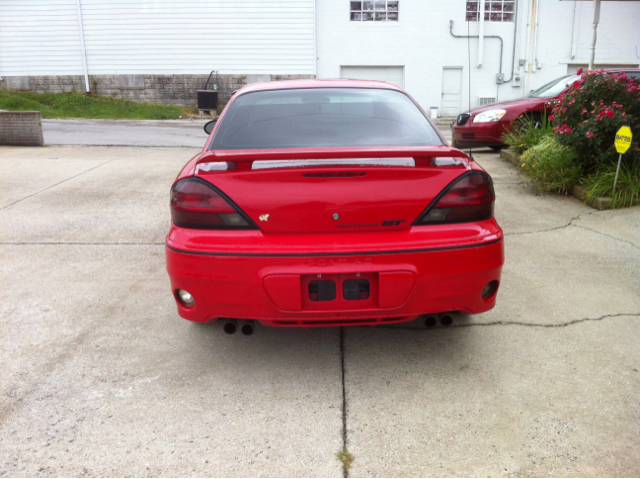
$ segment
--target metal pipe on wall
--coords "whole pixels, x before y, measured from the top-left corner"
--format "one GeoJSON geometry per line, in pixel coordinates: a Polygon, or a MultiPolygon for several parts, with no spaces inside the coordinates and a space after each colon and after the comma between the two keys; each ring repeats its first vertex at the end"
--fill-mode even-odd
{"type": "MultiPolygon", "coordinates": [[[[502,59],[503,55],[504,43],[502,37],[495,35],[485,35],[485,38],[494,38],[500,40],[500,48],[499,69],[499,73],[502,73],[503,61],[502,59]]],[[[457,35],[453,33],[453,27],[454,21],[450,19],[450,33],[453,37],[458,38],[479,38],[479,35],[457,35]]]]}
{"type": "Polygon", "coordinates": [[[528,9],[527,38],[525,53],[525,67],[526,71],[525,84],[524,92],[528,94],[530,86],[530,79],[532,59],[532,51],[534,30],[535,14],[536,0],[529,0],[528,9]]]}
{"type": "Polygon", "coordinates": [[[577,50],[578,28],[578,1],[574,0],[573,18],[572,33],[571,57],[573,60],[576,56],[577,50]]]}
{"type": "Polygon", "coordinates": [[[537,1],[536,4],[535,16],[534,31],[533,52],[532,56],[533,62],[533,69],[534,73],[538,68],[539,69],[537,57],[538,42],[539,28],[539,15],[540,1],[537,1]]]}
{"type": "Polygon", "coordinates": [[[314,76],[317,80],[317,62],[318,64],[317,48],[317,0],[314,0],[313,10],[314,22],[314,33],[313,37],[314,47],[314,76]]]}
{"type": "MultiPolygon", "coordinates": [[[[500,40],[500,45],[499,68],[499,73],[502,73],[503,61],[503,56],[504,42],[501,36],[494,35],[488,35],[484,38],[495,38],[500,40]]],[[[473,38],[479,38],[479,35],[457,35],[453,33],[453,27],[454,21],[450,19],[450,33],[453,37],[458,38],[464,38],[468,39],[473,38]]],[[[497,85],[496,100],[498,99],[499,93],[499,85],[497,85]]],[[[469,103],[469,109],[471,106],[469,103]]]]}
{"type": "Polygon", "coordinates": [[[597,29],[600,17],[600,10],[601,0],[593,0],[594,6],[594,14],[592,26],[593,30],[590,58],[588,70],[593,70],[595,59],[595,53],[597,38],[597,29]]]}
{"type": "Polygon", "coordinates": [[[78,18],[81,48],[82,58],[84,70],[85,82],[86,92],[89,93],[90,91],[88,72],[85,44],[84,37],[84,31],[82,17],[82,13],[81,0],[77,0],[77,4],[78,18]]]}
{"type": "Polygon", "coordinates": [[[511,77],[502,83],[507,83],[512,81],[515,75],[515,64],[516,50],[518,27],[518,16],[519,0],[515,0],[514,7],[514,24],[513,43],[512,60],[511,73],[511,77]]]}
{"type": "Polygon", "coordinates": [[[479,69],[482,65],[483,61],[484,32],[484,20],[485,4],[485,0],[480,0],[479,7],[479,32],[478,39],[479,37],[478,54],[478,61],[477,66],[479,69]]]}

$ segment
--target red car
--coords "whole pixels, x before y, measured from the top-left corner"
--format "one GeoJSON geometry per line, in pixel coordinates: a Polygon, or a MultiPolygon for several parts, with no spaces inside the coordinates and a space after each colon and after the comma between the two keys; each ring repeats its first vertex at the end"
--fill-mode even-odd
{"type": "MultiPolygon", "coordinates": [[[[232,334],[238,328],[251,335],[254,320],[268,326],[295,327],[373,325],[410,321],[420,317],[433,326],[436,314],[452,312],[481,313],[494,308],[503,262],[503,233],[493,217],[494,191],[491,178],[480,166],[462,152],[449,146],[416,102],[400,88],[383,82],[344,80],[301,80],[253,84],[238,91],[221,114],[202,152],[187,163],[171,188],[172,226],[166,240],[167,268],[180,317],[197,322],[225,321],[224,330],[232,334]]],[[[450,323],[450,316],[443,315],[442,324],[450,323]]]]}
{"type": "MultiPolygon", "coordinates": [[[[496,150],[506,147],[501,138],[504,133],[510,130],[514,121],[524,115],[536,121],[541,122],[544,114],[551,114],[554,101],[559,99],[560,95],[566,91],[573,82],[579,79],[581,75],[567,75],[551,82],[532,92],[526,97],[514,100],[499,102],[475,108],[459,115],[452,126],[452,143],[456,148],[489,147],[496,150]]],[[[640,77],[640,69],[610,69],[601,71],[608,73],[625,73],[636,77],[640,77]]]]}

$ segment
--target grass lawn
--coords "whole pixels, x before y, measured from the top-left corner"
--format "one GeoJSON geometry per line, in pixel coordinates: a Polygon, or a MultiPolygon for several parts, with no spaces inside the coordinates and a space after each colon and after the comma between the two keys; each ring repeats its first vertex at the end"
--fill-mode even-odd
{"type": "Polygon", "coordinates": [[[99,119],[176,119],[182,116],[193,114],[194,110],[179,107],[146,103],[139,103],[111,97],[71,92],[57,94],[51,93],[40,94],[27,92],[16,92],[0,91],[0,110],[19,111],[41,111],[41,118],[76,118],[99,119]]]}

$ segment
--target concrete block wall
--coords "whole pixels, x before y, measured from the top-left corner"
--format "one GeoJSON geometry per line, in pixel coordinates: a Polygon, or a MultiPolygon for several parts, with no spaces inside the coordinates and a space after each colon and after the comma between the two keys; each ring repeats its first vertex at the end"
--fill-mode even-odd
{"type": "Polygon", "coordinates": [[[43,146],[43,137],[40,111],[12,112],[8,112],[0,111],[0,145],[27,146],[43,146]]]}
{"type": "MultiPolygon", "coordinates": [[[[197,104],[196,92],[204,87],[209,74],[179,74],[169,75],[146,74],[142,75],[89,75],[90,91],[95,94],[127,99],[138,102],[146,102],[196,108],[197,104]]],[[[80,92],[86,91],[85,82],[83,75],[52,75],[50,76],[4,77],[0,82],[0,90],[11,91],[29,91],[37,93],[60,93],[73,90],[80,92]]],[[[252,78],[257,75],[233,74],[220,74],[218,78],[218,104],[221,108],[228,102],[233,92],[254,81],[263,80],[270,76],[271,81],[313,78],[313,75],[258,75],[262,78],[252,78]]],[[[213,75],[208,87],[210,90],[217,79],[213,75]]]]}

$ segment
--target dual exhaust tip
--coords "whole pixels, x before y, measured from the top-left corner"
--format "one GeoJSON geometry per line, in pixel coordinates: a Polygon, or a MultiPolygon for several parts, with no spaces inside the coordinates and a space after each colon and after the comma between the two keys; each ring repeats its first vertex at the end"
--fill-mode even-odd
{"type": "Polygon", "coordinates": [[[229,319],[224,322],[223,329],[226,334],[234,334],[240,329],[241,333],[246,336],[249,336],[253,334],[255,330],[255,327],[253,321],[240,321],[240,325],[236,319],[229,319]]]}
{"type": "Polygon", "coordinates": [[[423,315],[425,327],[428,328],[434,328],[439,324],[444,327],[450,327],[453,323],[453,318],[451,314],[447,313],[442,313],[434,315],[423,315]]]}

